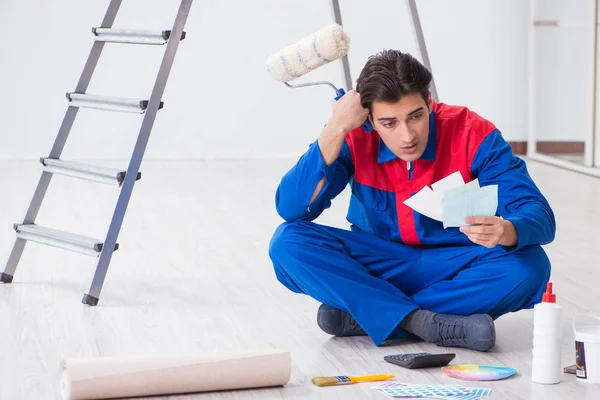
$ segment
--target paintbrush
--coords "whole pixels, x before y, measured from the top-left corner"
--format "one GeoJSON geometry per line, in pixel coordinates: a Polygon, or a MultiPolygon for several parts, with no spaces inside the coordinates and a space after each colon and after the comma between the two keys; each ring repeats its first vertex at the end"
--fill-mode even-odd
{"type": "Polygon", "coordinates": [[[382,375],[356,376],[343,376],[321,377],[316,377],[312,379],[312,383],[319,387],[352,384],[356,383],[378,381],[391,379],[395,377],[394,375],[380,374],[382,375]]]}

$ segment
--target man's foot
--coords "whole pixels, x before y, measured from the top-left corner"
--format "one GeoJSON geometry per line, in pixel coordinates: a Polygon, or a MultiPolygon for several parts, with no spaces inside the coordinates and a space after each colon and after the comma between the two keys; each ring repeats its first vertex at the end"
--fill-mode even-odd
{"type": "Polygon", "coordinates": [[[434,314],[433,321],[429,324],[428,329],[431,336],[437,338],[434,342],[439,346],[450,347],[461,347],[483,352],[492,348],[495,344],[495,329],[493,320],[488,314],[477,314],[469,316],[463,316],[440,314],[434,314]]]}
{"type": "Polygon", "coordinates": [[[363,336],[367,335],[350,314],[344,311],[323,304],[318,308],[317,318],[317,322],[320,328],[325,332],[332,335],[341,337],[346,336],[363,336]]]}

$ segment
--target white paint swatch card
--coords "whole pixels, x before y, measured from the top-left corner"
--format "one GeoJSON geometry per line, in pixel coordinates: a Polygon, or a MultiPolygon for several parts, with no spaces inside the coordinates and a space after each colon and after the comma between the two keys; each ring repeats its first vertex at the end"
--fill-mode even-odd
{"type": "Polygon", "coordinates": [[[438,193],[442,194],[446,191],[459,187],[465,184],[465,183],[459,170],[458,172],[453,173],[431,185],[433,190],[438,193]]]}
{"type": "Polygon", "coordinates": [[[417,212],[428,217],[439,221],[443,221],[442,202],[442,196],[426,186],[413,196],[406,200],[404,203],[412,209],[417,212]]]}

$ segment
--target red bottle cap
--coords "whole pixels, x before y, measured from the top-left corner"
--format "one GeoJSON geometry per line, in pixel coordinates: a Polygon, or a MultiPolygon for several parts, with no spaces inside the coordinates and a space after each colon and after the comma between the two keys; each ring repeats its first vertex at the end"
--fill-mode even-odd
{"type": "Polygon", "coordinates": [[[548,282],[547,285],[547,289],[542,298],[542,302],[549,303],[555,303],[556,301],[556,295],[552,293],[552,282],[548,282]]]}

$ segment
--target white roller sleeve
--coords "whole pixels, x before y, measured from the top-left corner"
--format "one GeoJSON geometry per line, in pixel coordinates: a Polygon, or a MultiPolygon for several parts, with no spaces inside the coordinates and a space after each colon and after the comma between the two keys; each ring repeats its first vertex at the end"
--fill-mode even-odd
{"type": "Polygon", "coordinates": [[[283,82],[287,82],[303,75],[323,65],[336,60],[346,55],[349,50],[349,39],[339,24],[332,24],[307,37],[292,45],[286,47],[280,51],[269,56],[266,63],[267,70],[274,79],[283,82]]]}

